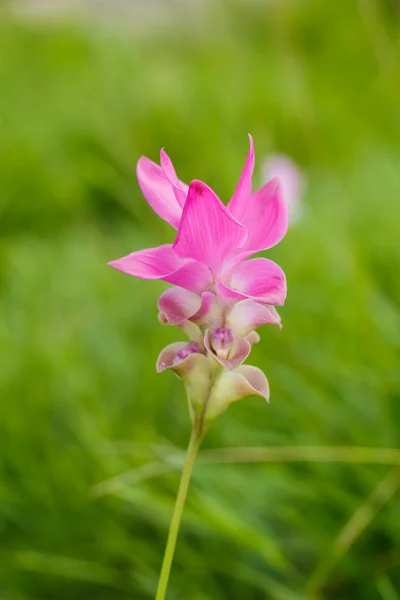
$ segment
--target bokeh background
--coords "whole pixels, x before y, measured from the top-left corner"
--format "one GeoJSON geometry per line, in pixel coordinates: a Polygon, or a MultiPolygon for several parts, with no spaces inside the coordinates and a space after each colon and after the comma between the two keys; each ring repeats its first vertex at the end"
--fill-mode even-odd
{"type": "Polygon", "coordinates": [[[173,231],[150,210],[137,185],[134,166],[141,153],[155,160],[164,145],[183,180],[201,178],[227,202],[233,191],[248,149],[247,131],[255,137],[257,160],[255,184],[261,184],[261,161],[272,152],[284,152],[297,162],[307,181],[302,219],[291,228],[285,240],[268,254],[286,270],[289,288],[287,303],[281,311],[284,328],[265,327],[251,361],[267,372],[273,394],[269,407],[254,397],[232,406],[211,428],[194,473],[171,579],[169,600],[400,600],[400,311],[400,122],[399,5],[396,0],[269,0],[165,2],[47,2],[36,0],[2,3],[0,15],[0,405],[0,599],[5,600],[152,600],[190,427],[183,388],[170,372],[156,375],[154,365],[161,347],[180,338],[179,330],[158,325],[156,302],[164,284],[134,280],[107,267],[106,262],[137,249],[172,241],[173,231]]]}

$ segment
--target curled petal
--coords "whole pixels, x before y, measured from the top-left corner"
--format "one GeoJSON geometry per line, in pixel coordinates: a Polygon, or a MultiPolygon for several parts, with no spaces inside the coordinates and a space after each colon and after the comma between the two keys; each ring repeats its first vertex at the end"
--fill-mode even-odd
{"type": "Polygon", "coordinates": [[[194,369],[195,369],[198,362],[206,358],[204,355],[200,353],[200,346],[195,342],[192,341],[188,342],[176,342],[168,345],[161,351],[156,364],[157,372],[161,372],[169,368],[175,371],[182,378],[194,369]]]}
{"type": "Polygon", "coordinates": [[[137,166],[137,176],[140,188],[144,196],[154,211],[164,220],[177,229],[178,228],[182,212],[182,208],[176,198],[173,187],[161,167],[146,157],[142,156],[139,160],[137,166]]]}
{"type": "Polygon", "coordinates": [[[211,368],[210,363],[204,354],[197,352],[188,353],[185,357],[180,360],[176,360],[178,354],[184,352],[192,342],[176,342],[166,347],[160,354],[157,361],[157,372],[161,372],[167,369],[173,370],[183,382],[187,392],[191,416],[193,421],[195,414],[200,415],[203,409],[204,404],[208,397],[212,382],[211,377],[211,368]]]}
{"type": "Polygon", "coordinates": [[[232,345],[228,353],[216,351],[212,345],[212,330],[207,330],[204,337],[204,345],[206,349],[210,354],[216,360],[225,368],[229,370],[235,369],[244,362],[250,353],[251,349],[251,343],[247,340],[241,337],[234,335],[232,345]]]}
{"type": "Polygon", "coordinates": [[[160,161],[161,167],[164,173],[171,185],[176,199],[180,207],[183,208],[186,198],[188,191],[188,185],[179,180],[177,176],[171,160],[163,149],[160,152],[160,161]]]}
{"type": "MultiPolygon", "coordinates": [[[[173,363],[177,353],[187,347],[187,342],[177,342],[170,344],[163,349],[157,358],[156,367],[158,374],[166,369],[172,368],[175,370],[179,367],[173,363]]],[[[188,361],[191,355],[190,355],[180,363],[179,362],[180,366],[184,361],[188,361]]]]}
{"type": "Polygon", "coordinates": [[[250,300],[243,300],[234,304],[227,317],[226,323],[237,335],[244,336],[253,330],[264,324],[275,324],[281,327],[281,320],[279,315],[274,306],[263,304],[250,300]]]}
{"type": "Polygon", "coordinates": [[[194,316],[194,320],[197,322],[202,322],[208,315],[213,308],[217,300],[215,294],[206,290],[202,295],[201,300],[201,305],[198,311],[194,316]]]}
{"type": "Polygon", "coordinates": [[[274,305],[283,305],[286,297],[286,278],[282,269],[275,263],[269,259],[261,258],[258,258],[246,261],[242,261],[237,264],[230,270],[229,274],[225,274],[218,282],[218,291],[221,296],[228,300],[249,298],[265,304],[274,305]]]}
{"type": "Polygon", "coordinates": [[[247,231],[230,213],[213,191],[205,184],[200,181],[196,180],[191,182],[189,189],[177,235],[173,248],[180,256],[190,258],[208,265],[214,272],[219,269],[227,255],[232,249],[242,247],[247,237],[247,231]]]}
{"type": "Polygon", "coordinates": [[[228,205],[230,212],[238,218],[242,222],[238,215],[242,216],[246,211],[252,189],[252,178],[254,167],[255,156],[254,151],[254,144],[252,136],[248,134],[250,146],[248,155],[245,164],[235,191],[228,205]]]}
{"type": "Polygon", "coordinates": [[[237,387],[243,397],[250,395],[257,395],[264,398],[268,403],[270,395],[270,390],[267,378],[261,369],[250,365],[242,365],[236,369],[235,373],[244,379],[240,383],[238,382],[237,387]]]}
{"type": "Polygon", "coordinates": [[[201,297],[198,295],[186,289],[178,287],[174,287],[166,290],[159,298],[158,305],[160,312],[164,314],[166,319],[170,325],[177,325],[190,318],[199,311],[201,304],[201,297]]]}
{"type": "Polygon", "coordinates": [[[200,293],[207,289],[210,285],[212,281],[212,275],[209,269],[203,264],[195,261],[182,258],[175,253],[170,244],[135,252],[107,264],[120,271],[135,277],[151,280],[152,279],[160,279],[187,289],[200,293]]]}
{"type": "Polygon", "coordinates": [[[211,392],[207,406],[206,420],[210,422],[226,410],[230,404],[249,396],[260,396],[269,402],[269,385],[266,377],[262,371],[255,367],[247,365],[243,365],[232,371],[224,371],[215,382],[211,392]]]}

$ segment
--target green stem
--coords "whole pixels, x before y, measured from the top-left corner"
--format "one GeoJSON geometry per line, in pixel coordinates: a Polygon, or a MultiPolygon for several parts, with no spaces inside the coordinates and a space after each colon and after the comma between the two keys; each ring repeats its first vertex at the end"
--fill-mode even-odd
{"type": "Polygon", "coordinates": [[[181,519],[189,485],[193,466],[203,437],[201,429],[195,424],[193,428],[188,447],[182,472],[173,514],[169,530],[168,537],[163,559],[156,596],[156,600],[165,600],[170,573],[176,545],[181,519]]]}

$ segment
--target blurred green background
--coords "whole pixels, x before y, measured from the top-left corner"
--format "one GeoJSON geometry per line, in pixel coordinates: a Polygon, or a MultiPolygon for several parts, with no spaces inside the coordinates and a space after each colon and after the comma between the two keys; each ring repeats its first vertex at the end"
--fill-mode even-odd
{"type": "Polygon", "coordinates": [[[183,387],[171,373],[155,374],[155,360],[163,345],[181,338],[179,330],[158,325],[156,302],[163,284],[132,279],[107,268],[106,262],[137,249],[172,241],[174,231],[153,214],[136,185],[135,164],[141,153],[155,160],[164,145],[183,181],[200,177],[227,201],[233,191],[248,149],[247,132],[254,134],[257,157],[256,184],[261,182],[260,161],[273,150],[291,155],[307,176],[306,216],[270,254],[287,272],[289,294],[282,312],[283,330],[266,326],[250,360],[268,373],[272,395],[269,407],[255,397],[232,406],[211,428],[194,473],[171,579],[169,600],[348,600],[400,600],[400,427],[400,213],[399,6],[395,0],[328,2],[313,0],[248,1],[211,2],[200,11],[191,2],[162,12],[161,22],[140,19],[140,6],[129,18],[96,17],[96,9],[83,19],[33,17],[11,3],[0,12],[0,403],[0,600],[152,600],[190,427],[183,387]]]}

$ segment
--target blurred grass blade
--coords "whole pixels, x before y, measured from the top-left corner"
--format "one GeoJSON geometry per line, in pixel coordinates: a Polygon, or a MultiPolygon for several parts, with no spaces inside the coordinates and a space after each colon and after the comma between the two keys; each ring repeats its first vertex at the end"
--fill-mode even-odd
{"type": "Polygon", "coordinates": [[[382,600],[400,600],[400,597],[389,577],[383,575],[375,579],[375,584],[378,591],[380,595],[382,600]]]}
{"type": "Polygon", "coordinates": [[[346,554],[357,539],[371,523],[377,514],[391,499],[400,488],[400,467],[395,467],[377,485],[366,500],[354,513],[335,539],[331,549],[326,558],[323,559],[311,576],[308,583],[308,588],[311,592],[315,592],[323,588],[328,579],[331,572],[342,557],[346,554]]]}

